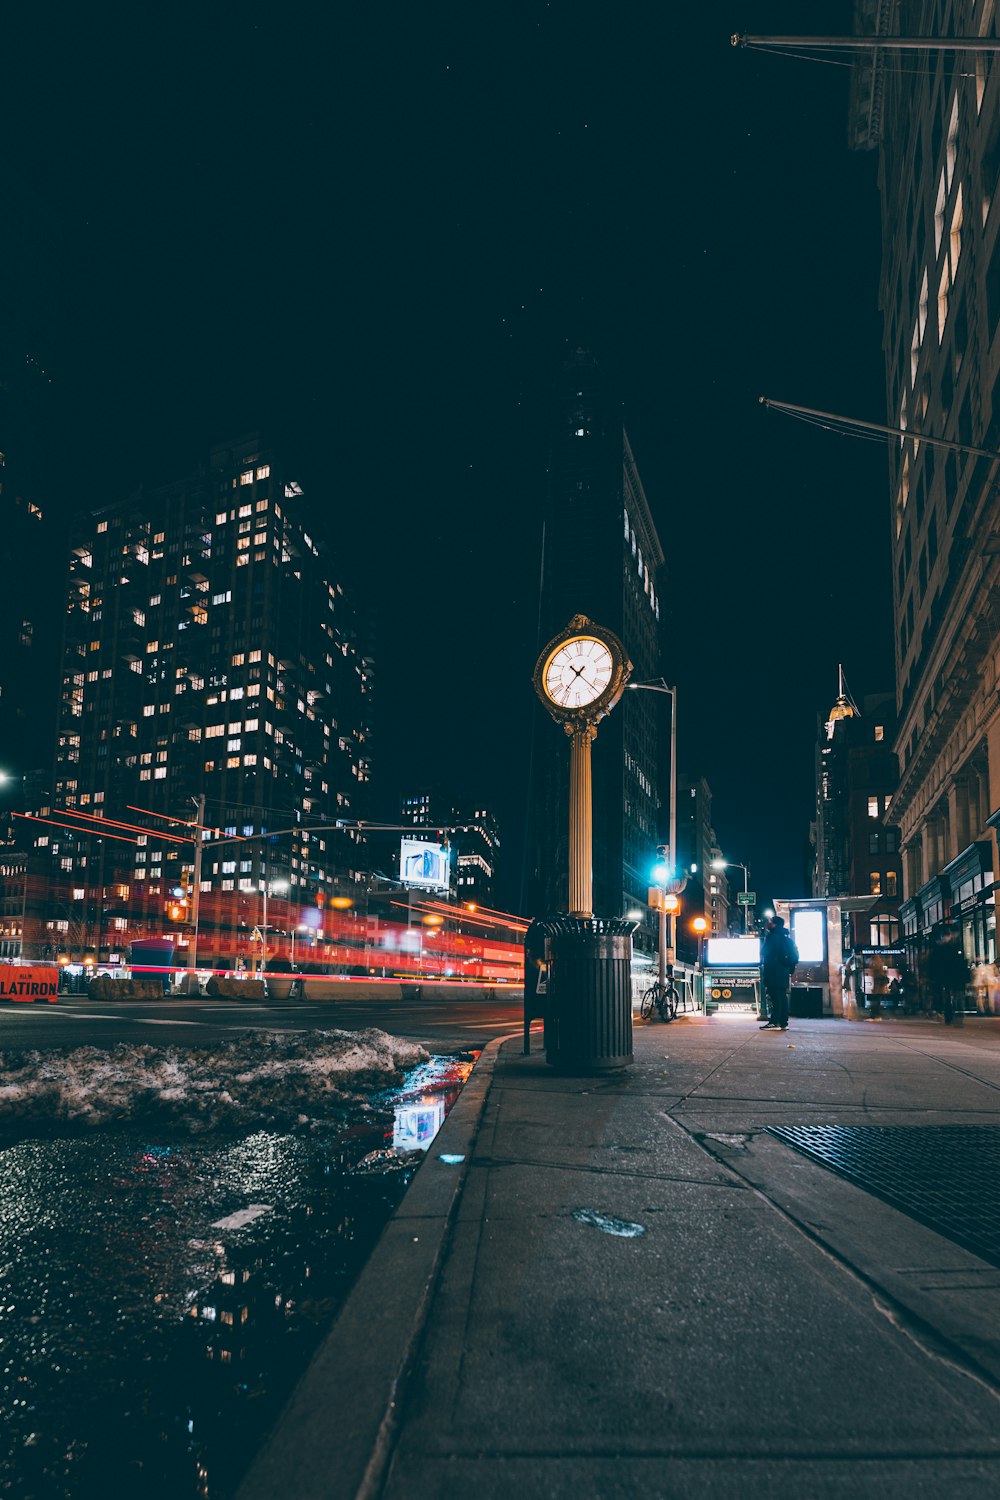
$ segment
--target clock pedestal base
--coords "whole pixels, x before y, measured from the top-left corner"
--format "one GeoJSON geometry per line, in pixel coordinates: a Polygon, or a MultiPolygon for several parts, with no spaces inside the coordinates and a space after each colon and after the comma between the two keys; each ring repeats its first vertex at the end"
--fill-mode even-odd
{"type": "Polygon", "coordinates": [[[616,1072],[633,1062],[631,967],[632,937],[636,924],[625,920],[565,916],[546,923],[549,970],[545,1023],[546,1061],[559,1073],[577,1076],[616,1072]]]}

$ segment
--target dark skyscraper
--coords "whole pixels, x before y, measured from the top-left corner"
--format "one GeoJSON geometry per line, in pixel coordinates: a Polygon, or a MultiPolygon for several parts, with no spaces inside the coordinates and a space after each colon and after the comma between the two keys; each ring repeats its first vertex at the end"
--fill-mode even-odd
{"type": "MultiPolygon", "coordinates": [[[[633,665],[632,682],[643,683],[660,676],[658,580],[664,557],[623,423],[620,399],[591,354],[579,348],[563,368],[550,455],[544,535],[538,650],[580,613],[619,636],[633,665]]],[[[667,817],[659,749],[667,697],[652,692],[628,691],[599,729],[593,752],[594,910],[601,917],[645,909],[650,870],[667,817]]],[[[530,848],[533,913],[566,911],[568,896],[569,739],[538,706],[535,730],[530,848]]]]}

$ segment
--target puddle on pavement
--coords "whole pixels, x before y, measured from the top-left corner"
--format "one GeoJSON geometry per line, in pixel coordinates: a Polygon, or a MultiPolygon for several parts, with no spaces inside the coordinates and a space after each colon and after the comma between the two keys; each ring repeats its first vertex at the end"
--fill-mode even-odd
{"type": "Polygon", "coordinates": [[[88,1500],[99,1495],[150,1500],[227,1500],[323,1335],[470,1072],[474,1056],[434,1058],[408,1075],[402,1088],[372,1094],[370,1110],[296,1134],[261,1131],[236,1138],[148,1138],[132,1128],[12,1142],[0,1148],[0,1493],[27,1500],[88,1500]]]}

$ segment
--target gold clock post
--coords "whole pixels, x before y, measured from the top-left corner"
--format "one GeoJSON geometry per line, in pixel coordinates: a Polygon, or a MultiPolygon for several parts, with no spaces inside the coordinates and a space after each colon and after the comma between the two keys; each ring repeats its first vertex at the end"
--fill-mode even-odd
{"type": "Polygon", "coordinates": [[[585,723],[579,727],[566,725],[571,737],[570,758],[569,875],[568,901],[570,916],[589,917],[593,916],[593,831],[591,745],[596,736],[596,724],[585,723]]]}
{"type": "MultiPolygon", "coordinates": [[[[566,1073],[599,1073],[619,1070],[632,1062],[631,949],[634,924],[620,917],[600,918],[593,915],[593,806],[591,753],[599,722],[613,709],[626,687],[632,668],[618,637],[579,614],[543,650],[534,670],[534,685],[540,700],[570,739],[568,914],[542,920],[548,965],[545,1016],[545,1045],[549,1064],[566,1073]]],[[[526,998],[525,1013],[526,1043],[531,1016],[526,998]]]]}
{"type": "Polygon", "coordinates": [[[591,917],[593,901],[591,748],[599,723],[620,699],[633,669],[617,636],[582,615],[575,615],[564,630],[547,644],[537,661],[533,678],[536,691],[547,710],[570,738],[569,875],[569,911],[572,916],[591,917]]]}

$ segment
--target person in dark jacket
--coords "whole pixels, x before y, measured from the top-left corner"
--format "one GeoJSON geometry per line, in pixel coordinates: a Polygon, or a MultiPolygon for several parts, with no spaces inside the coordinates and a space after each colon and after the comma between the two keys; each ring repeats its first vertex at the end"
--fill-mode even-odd
{"type": "Polygon", "coordinates": [[[953,1024],[957,1008],[960,1016],[964,1010],[965,992],[969,979],[969,967],[959,942],[957,933],[945,928],[937,933],[931,947],[928,960],[928,975],[933,996],[934,1010],[943,1013],[945,1024],[953,1024]]]}
{"type": "Polygon", "coordinates": [[[785,927],[784,918],[775,916],[768,922],[762,950],[761,972],[769,1013],[769,1020],[760,1029],[787,1029],[789,1012],[789,991],[791,975],[799,961],[798,949],[785,927]]]}

